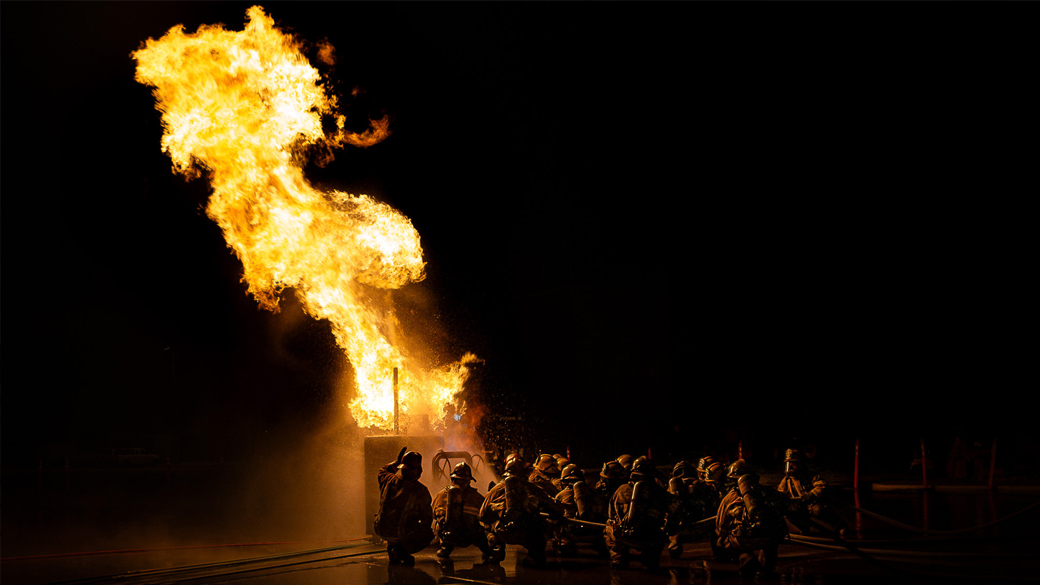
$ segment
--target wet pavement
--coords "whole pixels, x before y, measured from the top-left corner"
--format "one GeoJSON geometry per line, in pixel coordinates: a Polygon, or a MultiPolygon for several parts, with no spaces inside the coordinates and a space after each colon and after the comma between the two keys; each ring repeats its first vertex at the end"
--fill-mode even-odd
{"type": "MultiPolygon", "coordinates": [[[[876,562],[871,563],[827,539],[782,544],[775,580],[740,578],[735,564],[715,562],[707,541],[688,544],[681,559],[674,560],[663,554],[660,570],[650,574],[634,561],[628,571],[611,570],[608,560],[585,548],[575,557],[550,556],[546,568],[530,568],[523,566],[524,549],[508,546],[506,559],[501,564],[482,564],[477,548],[455,549],[450,563],[436,558],[433,546],[416,555],[415,567],[389,566],[383,548],[362,539],[353,541],[315,541],[245,546],[213,546],[62,556],[51,554],[61,551],[96,551],[100,543],[92,540],[68,541],[75,536],[64,532],[64,524],[36,526],[33,532],[43,544],[29,545],[6,523],[5,543],[22,542],[22,546],[5,546],[0,572],[4,585],[26,585],[119,582],[128,585],[160,583],[371,584],[491,583],[506,584],[613,584],[806,583],[898,584],[1040,582],[1040,538],[1034,529],[1040,512],[1036,497],[905,494],[863,494],[862,507],[911,525],[955,532],[923,535],[841,508],[841,514],[850,524],[846,536],[876,562]],[[48,553],[48,557],[11,559],[11,555],[48,553]],[[1013,514],[1017,515],[993,526],[992,521],[1013,514]],[[215,562],[189,571],[180,568],[215,562]]],[[[251,540],[227,540],[227,534],[205,529],[183,544],[211,544],[215,542],[249,542],[277,538],[278,531],[238,534],[251,540]]],[[[119,542],[127,549],[144,548],[150,540],[131,536],[119,542]]],[[[836,498],[852,505],[854,498],[839,492],[836,498]]]]}
{"type": "Polygon", "coordinates": [[[288,584],[367,584],[371,585],[472,583],[576,585],[599,583],[622,584],[711,584],[762,582],[819,584],[828,583],[897,583],[905,585],[944,582],[978,583],[1034,581],[1040,560],[1035,553],[1036,541],[1016,541],[1011,543],[977,539],[929,549],[923,556],[879,557],[887,568],[874,566],[846,551],[824,550],[792,543],[782,545],[775,578],[740,578],[735,564],[715,562],[707,542],[688,545],[681,559],[673,560],[663,555],[661,569],[649,573],[635,561],[628,570],[611,570],[608,560],[597,556],[590,550],[582,550],[574,557],[552,557],[544,568],[529,568],[522,563],[526,552],[520,547],[508,546],[506,559],[501,564],[483,564],[478,550],[472,547],[454,551],[449,561],[436,558],[433,546],[416,555],[415,566],[390,566],[381,547],[364,542],[352,543],[350,548],[315,554],[185,572],[154,574],[129,572],[170,568],[314,550],[314,545],[270,546],[248,548],[179,550],[89,557],[54,558],[5,562],[1,571],[4,585],[51,583],[123,582],[128,583],[241,583],[279,585],[288,584]]]}

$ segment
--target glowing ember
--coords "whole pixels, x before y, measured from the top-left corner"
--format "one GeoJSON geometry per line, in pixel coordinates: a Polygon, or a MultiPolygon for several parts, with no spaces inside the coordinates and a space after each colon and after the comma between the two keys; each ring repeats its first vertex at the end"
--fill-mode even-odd
{"type": "MultiPolygon", "coordinates": [[[[436,426],[445,416],[445,405],[453,403],[468,374],[466,365],[476,359],[470,354],[448,367],[429,370],[416,363],[381,330],[392,328],[370,293],[371,287],[394,289],[424,278],[424,264],[418,234],[407,217],[367,196],[314,190],[303,177],[304,148],[348,144],[367,148],[389,135],[387,118],[374,122],[362,135],[345,131],[345,117],[336,114],[336,104],[320,84],[320,74],[304,57],[296,40],[278,30],[259,5],[247,10],[247,25],[241,33],[203,24],[195,34],[185,34],[179,24],[157,41],[150,39],[131,56],[137,60],[136,80],[153,87],[164,128],[161,148],[172,158],[176,172],[198,177],[201,168],[208,170],[213,190],[206,213],[221,226],[227,242],[241,260],[248,289],[263,307],[277,312],[280,291],[292,286],[310,316],[330,320],[338,345],[344,349],[355,371],[357,393],[349,408],[360,427],[393,428],[392,369],[399,367],[401,415],[427,413],[436,426]],[[331,137],[322,131],[321,115],[335,116],[337,131],[331,137]]],[[[322,58],[331,58],[331,47],[322,47],[322,58]]]]}

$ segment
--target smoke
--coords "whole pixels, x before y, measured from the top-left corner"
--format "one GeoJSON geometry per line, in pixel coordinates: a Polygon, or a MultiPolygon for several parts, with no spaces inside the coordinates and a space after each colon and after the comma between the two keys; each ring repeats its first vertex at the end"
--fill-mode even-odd
{"type": "Polygon", "coordinates": [[[284,426],[266,439],[243,470],[232,503],[232,517],[248,534],[273,540],[338,540],[365,536],[365,478],[363,474],[363,449],[359,432],[344,417],[308,431],[293,425],[284,426]]]}

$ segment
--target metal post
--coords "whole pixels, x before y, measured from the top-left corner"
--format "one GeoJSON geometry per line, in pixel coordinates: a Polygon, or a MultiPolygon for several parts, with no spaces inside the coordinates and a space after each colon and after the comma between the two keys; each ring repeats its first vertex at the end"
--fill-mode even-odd
{"type": "Polygon", "coordinates": [[[927,474],[927,464],[924,439],[922,438],[920,441],[921,457],[921,461],[923,480],[923,485],[924,489],[928,489],[927,474]]]}
{"type": "Polygon", "coordinates": [[[988,488],[991,492],[994,488],[995,461],[997,444],[997,440],[998,439],[994,438],[991,449],[991,455],[989,475],[988,484],[988,488]]]}
{"type": "Polygon", "coordinates": [[[857,538],[862,538],[862,516],[859,508],[861,508],[860,494],[858,490],[854,490],[854,505],[857,509],[855,512],[855,516],[856,534],[857,538]]]}
{"type": "Polygon", "coordinates": [[[393,386],[394,408],[394,432],[399,433],[399,377],[398,368],[394,366],[393,373],[393,386]]]}
{"type": "Polygon", "coordinates": [[[858,491],[859,477],[860,444],[860,439],[857,438],[855,442],[854,474],[853,479],[854,490],[858,491]]]}
{"type": "Polygon", "coordinates": [[[923,498],[923,526],[926,531],[929,529],[928,508],[929,508],[929,494],[927,490],[922,492],[923,498]]]}

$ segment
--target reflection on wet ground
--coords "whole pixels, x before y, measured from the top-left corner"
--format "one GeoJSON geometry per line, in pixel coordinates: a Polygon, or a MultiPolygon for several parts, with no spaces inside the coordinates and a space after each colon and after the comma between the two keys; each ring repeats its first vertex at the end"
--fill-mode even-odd
{"type": "MultiPolygon", "coordinates": [[[[841,511],[851,525],[846,537],[877,562],[872,565],[832,540],[819,538],[814,541],[781,545],[777,580],[740,578],[735,564],[714,562],[708,542],[689,544],[680,560],[663,557],[661,569],[651,575],[634,564],[632,570],[612,571],[608,562],[587,549],[574,558],[550,557],[547,567],[538,569],[523,567],[524,549],[510,546],[502,564],[482,564],[477,548],[456,549],[450,562],[435,558],[433,546],[417,555],[415,567],[389,566],[381,547],[354,542],[354,547],[267,562],[157,575],[150,582],[126,575],[129,571],[164,569],[314,550],[318,544],[266,545],[261,547],[155,551],[144,553],[4,561],[2,571],[4,585],[49,583],[120,574],[122,578],[102,581],[174,583],[189,580],[195,583],[334,584],[423,584],[474,583],[570,585],[591,583],[630,584],[693,584],[767,582],[801,584],[847,583],[864,584],[895,583],[905,585],[948,583],[1036,582],[1040,564],[1034,527],[1040,512],[1040,508],[985,529],[954,534],[923,534],[899,528],[845,508],[841,511]]],[[[983,525],[1036,502],[1036,497],[1003,497],[907,493],[875,495],[860,502],[861,507],[918,528],[927,525],[930,530],[954,530],[983,525]]]]}

